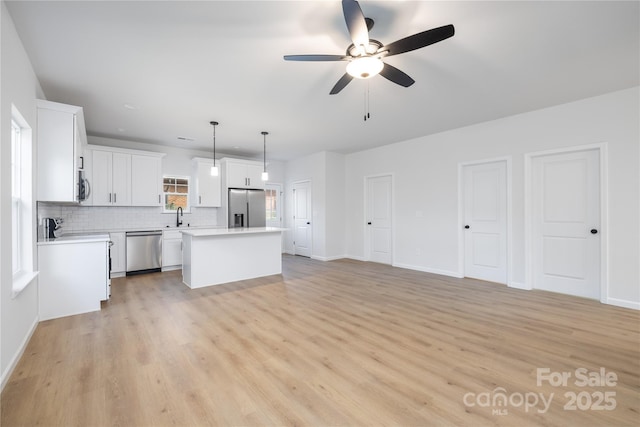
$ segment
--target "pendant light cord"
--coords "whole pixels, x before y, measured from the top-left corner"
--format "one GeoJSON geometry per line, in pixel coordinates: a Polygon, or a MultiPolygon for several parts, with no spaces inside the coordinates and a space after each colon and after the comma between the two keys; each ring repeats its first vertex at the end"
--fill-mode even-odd
{"type": "Polygon", "coordinates": [[[210,123],[213,127],[213,165],[215,168],[216,164],[216,127],[219,123],[215,121],[211,121],[210,123]]]}
{"type": "Polygon", "coordinates": [[[260,132],[263,136],[263,172],[266,172],[266,135],[268,135],[268,132],[264,131],[260,132]]]}

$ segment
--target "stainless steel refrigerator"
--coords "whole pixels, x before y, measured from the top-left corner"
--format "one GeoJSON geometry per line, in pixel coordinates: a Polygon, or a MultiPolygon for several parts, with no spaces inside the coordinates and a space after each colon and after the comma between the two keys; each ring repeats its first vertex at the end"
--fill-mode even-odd
{"type": "Polygon", "coordinates": [[[229,214],[228,223],[228,228],[249,227],[265,227],[266,223],[265,194],[265,190],[255,190],[229,189],[228,198],[228,210],[229,214]]]}

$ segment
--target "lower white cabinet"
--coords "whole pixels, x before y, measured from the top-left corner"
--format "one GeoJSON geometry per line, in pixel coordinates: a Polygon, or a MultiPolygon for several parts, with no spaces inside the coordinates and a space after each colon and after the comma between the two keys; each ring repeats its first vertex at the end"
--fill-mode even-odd
{"type": "Polygon", "coordinates": [[[110,281],[108,271],[108,241],[104,241],[51,243],[38,245],[39,321],[101,310],[100,301],[108,299],[110,281]]]}
{"type": "Polygon", "coordinates": [[[182,266],[182,233],[177,230],[163,230],[162,261],[162,270],[164,271],[176,269],[180,269],[182,266]]]}
{"type": "Polygon", "coordinates": [[[111,277],[119,277],[125,275],[126,265],[126,236],[124,232],[112,232],[114,233],[109,233],[112,244],[110,251],[111,263],[111,277]]]}

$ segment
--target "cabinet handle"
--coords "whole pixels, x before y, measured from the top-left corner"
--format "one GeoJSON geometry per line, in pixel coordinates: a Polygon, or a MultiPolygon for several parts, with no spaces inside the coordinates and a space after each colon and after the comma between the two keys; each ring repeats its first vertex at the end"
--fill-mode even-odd
{"type": "Polygon", "coordinates": [[[79,169],[83,170],[81,169],[84,169],[84,157],[82,156],[80,156],[81,164],[79,168],[79,169]]]}
{"type": "Polygon", "coordinates": [[[117,202],[116,198],[117,200],[117,193],[113,193],[113,202],[115,203],[117,202]]]}
{"type": "Polygon", "coordinates": [[[158,203],[161,204],[161,196],[159,193],[158,198],[158,203]]]}
{"type": "Polygon", "coordinates": [[[112,193],[109,193],[109,203],[112,203],[112,193]]]}
{"type": "Polygon", "coordinates": [[[201,204],[202,203],[201,200],[201,196],[199,196],[199,202],[197,203],[201,204]]]}

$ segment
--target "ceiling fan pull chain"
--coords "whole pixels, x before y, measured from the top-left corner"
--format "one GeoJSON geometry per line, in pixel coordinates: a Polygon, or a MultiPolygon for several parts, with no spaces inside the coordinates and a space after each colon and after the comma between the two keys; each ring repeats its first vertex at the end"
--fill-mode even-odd
{"type": "Polygon", "coordinates": [[[366,87],[367,93],[367,119],[370,119],[370,83],[371,82],[367,81],[367,89],[366,87]]]}
{"type": "Polygon", "coordinates": [[[365,123],[367,120],[367,101],[366,97],[367,97],[366,87],[363,94],[364,95],[363,100],[364,119],[365,123]]]}

